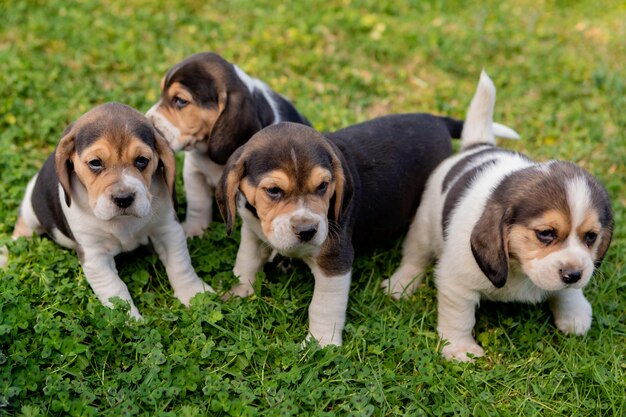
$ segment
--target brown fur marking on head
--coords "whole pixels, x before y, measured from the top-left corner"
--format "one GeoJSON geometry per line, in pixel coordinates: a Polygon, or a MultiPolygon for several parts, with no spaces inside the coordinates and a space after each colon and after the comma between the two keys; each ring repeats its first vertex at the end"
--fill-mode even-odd
{"type": "MultiPolygon", "coordinates": [[[[501,181],[493,192],[484,209],[483,215],[474,228],[471,239],[472,251],[477,262],[481,269],[497,288],[505,285],[508,274],[509,240],[512,224],[526,225],[552,210],[561,214],[565,218],[569,218],[570,212],[564,182],[557,180],[560,176],[554,176],[550,170],[539,166],[533,166],[512,173],[501,181]]],[[[457,181],[472,181],[464,175],[457,181]]],[[[450,189],[451,194],[459,184],[453,184],[450,189]]]]}
{"type": "Polygon", "coordinates": [[[562,249],[571,232],[571,220],[567,214],[553,209],[544,213],[539,217],[533,220],[528,224],[512,224],[509,237],[509,248],[510,254],[524,264],[534,260],[542,259],[551,254],[562,249]],[[556,239],[548,245],[541,242],[537,237],[536,233],[543,230],[553,230],[556,234],[556,239]]]}
{"type": "Polygon", "coordinates": [[[152,177],[158,166],[158,154],[149,146],[139,139],[134,137],[121,137],[107,134],[101,138],[97,140],[84,150],[81,154],[75,153],[71,157],[77,177],[85,186],[88,192],[90,204],[93,208],[96,203],[97,198],[103,194],[113,185],[121,181],[123,175],[132,175],[142,181],[145,185],[146,189],[150,189],[152,177]],[[137,157],[145,157],[150,161],[147,167],[142,171],[137,170],[134,165],[137,157]],[[95,172],[89,168],[89,161],[100,160],[103,168],[101,171],[95,172]]]}
{"type": "Polygon", "coordinates": [[[181,146],[192,146],[201,141],[207,140],[209,157],[218,164],[226,164],[228,158],[255,133],[271,121],[261,122],[255,103],[245,84],[237,75],[233,65],[215,53],[199,53],[189,57],[173,67],[167,73],[162,86],[162,92],[157,111],[180,131],[181,146]],[[188,103],[182,107],[176,104],[177,96],[188,103]]]}
{"type": "Polygon", "coordinates": [[[573,232],[583,243],[585,234],[589,232],[598,233],[598,240],[589,249],[595,256],[597,267],[607,249],[611,239],[613,221],[608,195],[602,186],[590,174],[573,164],[565,162],[549,162],[518,171],[507,177],[496,187],[486,205],[483,215],[472,233],[472,250],[479,265],[485,274],[493,280],[490,274],[505,279],[503,264],[504,254],[508,258],[508,250],[523,262],[536,258],[542,258],[563,247],[563,243],[573,232]],[[580,225],[572,225],[571,210],[568,200],[567,184],[581,178],[585,179],[584,183],[590,192],[592,209],[587,211],[580,225]],[[557,232],[557,240],[547,245],[539,243],[535,233],[545,229],[552,229],[557,232]],[[509,248],[503,247],[497,251],[497,247],[507,241],[508,234],[509,248]],[[504,226],[502,235],[496,232],[500,226],[504,226]],[[572,227],[578,228],[572,232],[572,227]],[[497,269],[500,273],[494,274],[497,269]]]}
{"type": "Polygon", "coordinates": [[[269,223],[277,216],[294,210],[297,205],[305,206],[325,217],[334,216],[335,222],[341,217],[351,198],[352,185],[343,169],[343,159],[338,150],[326,139],[312,128],[292,123],[280,123],[263,129],[229,159],[216,193],[216,198],[228,227],[232,224],[235,208],[236,191],[241,190],[247,199],[248,203],[252,204],[263,223],[269,223]],[[280,199],[271,199],[266,190],[273,187],[279,187],[283,193],[280,199]],[[327,182],[327,189],[322,193],[317,189],[323,182],[327,182]],[[335,208],[332,214],[327,212],[331,205],[335,208]]]}
{"type": "Polygon", "coordinates": [[[241,189],[250,204],[254,206],[261,222],[264,233],[268,235],[272,232],[271,228],[273,220],[279,216],[290,214],[300,207],[304,207],[323,217],[327,216],[332,189],[328,189],[322,194],[317,190],[322,182],[330,183],[332,176],[326,168],[316,166],[311,169],[307,178],[293,178],[294,172],[287,172],[283,170],[274,170],[264,174],[260,179],[257,187],[253,187],[247,180],[242,181],[241,189]],[[276,187],[283,191],[283,197],[277,200],[269,196],[266,190],[276,187]]]}
{"type": "Polygon", "coordinates": [[[198,142],[209,138],[213,129],[225,106],[225,95],[224,100],[212,106],[207,106],[197,102],[197,101],[189,90],[179,83],[173,83],[163,94],[159,111],[171,124],[177,127],[180,133],[179,139],[185,146],[192,145],[198,142]],[[189,103],[183,108],[178,108],[174,102],[176,98],[181,98],[189,103]]]}
{"type": "Polygon", "coordinates": [[[71,189],[70,170],[74,171],[79,180],[85,185],[89,195],[90,204],[95,204],[96,199],[109,187],[120,179],[123,172],[135,176],[145,184],[146,188],[150,188],[152,177],[159,166],[159,160],[163,165],[163,176],[172,197],[175,174],[175,161],[173,153],[165,141],[154,129],[144,116],[130,107],[116,103],[107,103],[92,109],[67,128],[55,152],[55,163],[58,177],[65,193],[66,203],[70,204],[71,189]],[[136,168],[136,161],[141,156],[149,161],[143,170],[136,168]],[[99,160],[103,168],[95,171],[89,167],[89,161],[99,160]]]}

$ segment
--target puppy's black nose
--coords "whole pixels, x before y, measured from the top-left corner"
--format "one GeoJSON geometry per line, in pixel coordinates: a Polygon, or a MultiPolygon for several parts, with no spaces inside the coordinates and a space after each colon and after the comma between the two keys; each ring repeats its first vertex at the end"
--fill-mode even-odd
{"type": "Polygon", "coordinates": [[[306,242],[311,240],[315,235],[317,231],[317,226],[308,224],[293,226],[294,232],[298,237],[302,241],[306,242]]]}
{"type": "Polygon", "coordinates": [[[558,272],[560,272],[561,278],[564,283],[568,284],[572,284],[578,281],[579,281],[582,276],[582,272],[578,270],[566,269],[562,269],[558,272]]]}
{"type": "Polygon", "coordinates": [[[128,208],[134,202],[135,194],[133,193],[124,193],[117,195],[113,196],[113,200],[116,205],[120,208],[128,208]]]}

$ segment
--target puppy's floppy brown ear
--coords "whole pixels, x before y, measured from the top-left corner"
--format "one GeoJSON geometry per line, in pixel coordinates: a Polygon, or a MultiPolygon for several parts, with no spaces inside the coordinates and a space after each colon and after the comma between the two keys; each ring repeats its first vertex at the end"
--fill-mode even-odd
{"type": "Polygon", "coordinates": [[[155,132],[155,143],[156,151],[159,157],[159,166],[162,167],[162,173],[174,205],[175,207],[175,192],[174,188],[176,173],[176,162],[173,150],[170,147],[167,142],[159,132],[155,132]]]}
{"type": "Polygon", "coordinates": [[[506,209],[500,204],[490,200],[485,207],[482,216],[473,228],[470,240],[471,249],[475,259],[481,270],[485,274],[495,287],[500,288],[504,286],[507,279],[509,267],[509,253],[508,249],[509,231],[511,213],[511,209],[506,209]]]}
{"type": "Polygon", "coordinates": [[[71,156],[75,151],[75,140],[74,123],[71,123],[63,132],[62,137],[55,150],[55,164],[56,172],[59,182],[63,188],[65,201],[68,207],[71,205],[71,185],[70,174],[73,169],[73,165],[71,161],[71,156]]]}
{"type": "Polygon", "coordinates": [[[218,115],[215,123],[210,133],[208,156],[218,164],[224,164],[233,153],[244,144],[257,132],[263,127],[257,115],[256,107],[253,102],[249,92],[243,84],[227,87],[224,80],[218,88],[218,115]]]}
{"type": "Polygon", "coordinates": [[[599,268],[603,260],[610,245],[612,238],[614,224],[612,212],[610,205],[607,200],[607,207],[605,211],[605,216],[606,220],[603,225],[601,232],[599,233],[600,241],[596,254],[596,259],[594,263],[595,268],[599,268]]]}
{"type": "Polygon", "coordinates": [[[353,181],[342,153],[332,142],[328,141],[328,142],[332,149],[332,161],[333,177],[335,181],[335,195],[331,198],[334,200],[333,209],[334,220],[339,224],[348,212],[353,195],[353,181]]]}
{"type": "Polygon", "coordinates": [[[244,176],[244,147],[241,147],[229,158],[216,188],[215,197],[220,212],[226,223],[227,231],[228,235],[232,232],[236,211],[236,198],[240,183],[244,176]]]}

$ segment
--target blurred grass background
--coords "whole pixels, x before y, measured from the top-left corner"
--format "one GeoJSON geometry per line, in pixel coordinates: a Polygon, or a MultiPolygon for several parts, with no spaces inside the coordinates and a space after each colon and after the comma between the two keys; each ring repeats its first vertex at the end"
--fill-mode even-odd
{"type": "MultiPolygon", "coordinates": [[[[586,292],[594,309],[594,324],[586,337],[565,337],[557,332],[546,306],[485,304],[478,313],[477,337],[489,355],[472,366],[444,362],[437,354],[435,294],[431,279],[408,301],[393,303],[378,290],[379,281],[390,274],[399,262],[399,244],[357,258],[343,348],[299,350],[305,332],[313,281],[307,269],[297,262],[270,265],[255,297],[223,303],[211,295],[197,297],[194,308],[186,310],[173,298],[162,267],[153,254],[121,256],[117,265],[146,321],[126,326],[123,313],[102,308],[85,282],[75,255],[43,239],[10,243],[11,263],[0,275],[0,415],[622,415],[626,414],[626,302],[624,279],[626,180],[626,4],[621,1],[421,1],[389,2],[336,0],[282,3],[274,1],[19,1],[0,0],[0,221],[0,242],[8,242],[25,185],[55,146],[65,126],[96,104],[116,100],[146,111],[159,97],[159,81],[168,68],[193,52],[215,51],[292,100],[319,130],[332,130],[390,112],[424,111],[462,118],[483,67],[499,88],[495,119],[518,130],[523,140],[501,144],[541,160],[556,158],[575,161],[604,182],[614,202],[616,226],[612,249],[586,292]]],[[[199,273],[219,290],[235,282],[231,271],[239,236],[227,237],[219,218],[205,237],[190,242],[192,259],[199,273]]]]}

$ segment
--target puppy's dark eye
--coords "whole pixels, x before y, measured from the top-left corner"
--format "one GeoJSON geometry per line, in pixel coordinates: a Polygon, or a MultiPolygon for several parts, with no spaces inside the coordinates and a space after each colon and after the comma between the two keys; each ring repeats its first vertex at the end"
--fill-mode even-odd
{"type": "Polygon", "coordinates": [[[324,181],[317,187],[317,193],[321,195],[325,194],[328,188],[328,182],[324,181]]]}
{"type": "Polygon", "coordinates": [[[266,188],[266,192],[269,197],[276,200],[282,198],[284,194],[284,192],[281,188],[277,187],[269,187],[271,188],[266,188]]]}
{"type": "Polygon", "coordinates": [[[87,163],[90,169],[95,172],[99,171],[103,169],[103,165],[101,160],[99,159],[92,159],[87,163]]]}
{"type": "Polygon", "coordinates": [[[553,229],[546,229],[544,230],[538,230],[536,231],[536,235],[539,241],[547,245],[551,243],[557,238],[557,234],[555,230],[553,229]]]}
{"type": "Polygon", "coordinates": [[[146,168],[150,161],[148,158],[141,156],[140,156],[136,158],[134,164],[136,168],[140,171],[142,171],[146,168]]]}
{"type": "Polygon", "coordinates": [[[597,238],[597,233],[593,232],[589,231],[591,232],[587,232],[584,236],[584,242],[588,247],[592,246],[595,242],[597,238]]]}
{"type": "Polygon", "coordinates": [[[173,102],[175,106],[179,109],[181,109],[187,106],[189,103],[188,101],[181,98],[177,96],[176,95],[173,99],[173,102]]]}

